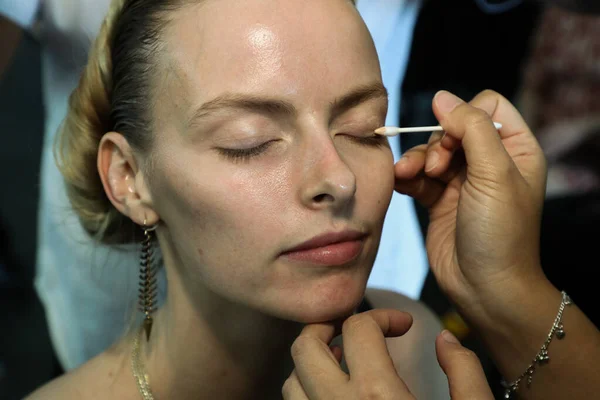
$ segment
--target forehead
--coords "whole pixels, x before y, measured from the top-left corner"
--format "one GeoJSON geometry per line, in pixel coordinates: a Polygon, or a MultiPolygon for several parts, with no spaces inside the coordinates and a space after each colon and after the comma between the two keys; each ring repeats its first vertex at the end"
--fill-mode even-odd
{"type": "Polygon", "coordinates": [[[185,84],[185,90],[194,97],[193,103],[203,102],[226,92],[287,96],[296,103],[304,102],[315,105],[320,101],[331,101],[331,97],[342,95],[348,90],[362,84],[368,84],[381,79],[377,56],[369,34],[352,3],[348,0],[209,0],[177,10],[166,33],[167,55],[178,76],[185,84]]]}

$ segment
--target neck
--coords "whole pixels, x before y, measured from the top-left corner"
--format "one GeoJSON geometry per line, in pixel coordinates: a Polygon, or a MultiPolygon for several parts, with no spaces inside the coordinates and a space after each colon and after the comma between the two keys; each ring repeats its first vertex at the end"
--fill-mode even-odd
{"type": "Polygon", "coordinates": [[[271,317],[238,304],[226,300],[206,288],[201,289],[202,295],[198,297],[198,285],[194,296],[188,296],[182,287],[175,288],[177,282],[169,281],[169,294],[166,302],[156,316],[149,342],[142,338],[142,355],[152,390],[156,398],[218,398],[237,399],[262,398],[276,398],[281,396],[281,387],[293,368],[290,352],[291,345],[301,329],[300,324],[271,317]],[[192,303],[191,297],[202,298],[192,303]]]}

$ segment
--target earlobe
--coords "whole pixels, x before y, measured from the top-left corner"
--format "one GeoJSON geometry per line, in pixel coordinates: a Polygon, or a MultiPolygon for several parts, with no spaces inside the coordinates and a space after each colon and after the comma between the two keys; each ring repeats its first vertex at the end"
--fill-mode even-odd
{"type": "Polygon", "coordinates": [[[158,219],[154,211],[143,198],[139,182],[141,180],[143,185],[143,178],[137,166],[133,152],[127,140],[119,133],[111,132],[104,135],[99,146],[97,162],[98,171],[106,194],[113,205],[123,214],[127,216],[140,225],[146,224],[151,225],[156,223],[158,219]]]}

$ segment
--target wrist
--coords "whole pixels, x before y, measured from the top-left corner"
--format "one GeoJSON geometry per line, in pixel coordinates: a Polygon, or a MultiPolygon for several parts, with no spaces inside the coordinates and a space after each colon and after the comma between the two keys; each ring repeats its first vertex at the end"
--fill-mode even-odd
{"type": "Polygon", "coordinates": [[[509,286],[499,287],[483,296],[479,296],[480,302],[479,307],[462,310],[463,317],[479,337],[502,372],[509,380],[519,375],[539,350],[551,328],[561,303],[561,292],[543,276],[535,279],[522,279],[511,282],[509,286]]]}
{"type": "Polygon", "coordinates": [[[473,296],[476,300],[471,307],[465,307],[465,317],[481,329],[497,329],[499,324],[503,326],[521,325],[524,321],[530,321],[532,316],[539,312],[541,307],[555,299],[560,299],[559,290],[549,281],[543,273],[527,275],[515,276],[509,278],[499,279],[485,288],[481,287],[473,291],[473,296]]]}

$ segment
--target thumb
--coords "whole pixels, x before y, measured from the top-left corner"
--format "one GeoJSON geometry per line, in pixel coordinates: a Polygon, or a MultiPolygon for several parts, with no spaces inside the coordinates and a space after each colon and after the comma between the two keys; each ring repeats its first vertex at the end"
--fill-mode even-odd
{"type": "MultiPolygon", "coordinates": [[[[467,165],[480,171],[504,171],[508,169],[512,161],[502,142],[500,134],[494,125],[490,116],[486,111],[479,109],[448,92],[442,90],[437,93],[433,100],[433,110],[441,125],[449,136],[457,140],[461,141],[465,154],[467,165]]],[[[502,123],[504,121],[496,121],[502,123]]]]}
{"type": "Polygon", "coordinates": [[[436,338],[436,350],[438,361],[448,379],[450,391],[451,399],[456,400],[476,399],[481,400],[494,400],[493,396],[480,362],[475,353],[470,350],[463,347],[455,336],[446,329],[436,338]]]}

